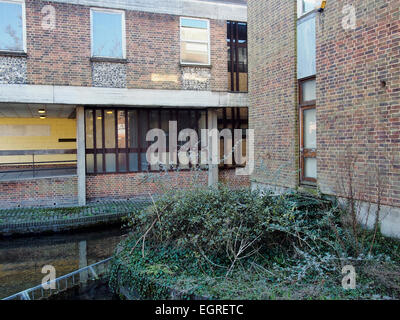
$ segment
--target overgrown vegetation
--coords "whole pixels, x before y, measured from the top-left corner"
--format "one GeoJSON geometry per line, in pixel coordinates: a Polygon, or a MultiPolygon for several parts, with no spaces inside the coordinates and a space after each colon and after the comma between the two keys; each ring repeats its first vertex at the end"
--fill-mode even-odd
{"type": "Polygon", "coordinates": [[[337,205],[324,200],[295,193],[279,195],[246,189],[232,190],[222,185],[212,188],[202,188],[165,194],[154,202],[147,210],[134,212],[126,222],[132,229],[132,235],[122,243],[115,256],[110,276],[110,285],[116,291],[121,287],[129,288],[142,298],[158,299],[171,297],[171,287],[180,298],[192,298],[196,296],[224,299],[386,299],[400,298],[400,241],[385,238],[376,230],[364,234],[362,242],[357,238],[352,225],[347,225],[348,213],[339,209],[337,205]],[[346,290],[342,289],[342,268],[346,265],[353,265],[356,271],[356,290],[346,290]]]}

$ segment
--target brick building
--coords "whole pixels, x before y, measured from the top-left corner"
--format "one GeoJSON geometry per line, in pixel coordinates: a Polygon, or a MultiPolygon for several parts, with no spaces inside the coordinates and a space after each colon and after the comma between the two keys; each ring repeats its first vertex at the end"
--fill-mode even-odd
{"type": "MultiPolygon", "coordinates": [[[[52,1],[30,0],[0,0],[0,208],[10,207],[84,204],[88,201],[141,197],[157,192],[158,183],[143,178],[161,169],[149,166],[145,156],[148,145],[145,136],[148,129],[161,128],[168,133],[170,121],[176,121],[178,129],[227,128],[247,128],[247,5],[245,0],[210,1],[184,0],[107,0],[97,1],[59,0],[52,1]]],[[[235,177],[231,167],[223,166],[219,169],[211,166],[196,173],[201,184],[216,183],[219,173],[223,181],[237,185],[249,185],[249,177],[235,177]]],[[[168,187],[183,188],[188,186],[194,172],[182,166],[180,171],[172,170],[166,173],[170,181],[168,187]]]]}
{"type": "Polygon", "coordinates": [[[356,199],[363,219],[371,212],[368,224],[373,224],[377,207],[381,206],[381,230],[384,234],[400,236],[400,6],[400,2],[383,0],[327,1],[325,11],[317,10],[321,1],[307,0],[289,1],[271,0],[267,1],[249,0],[248,4],[249,70],[249,127],[255,129],[255,150],[257,165],[252,179],[255,185],[282,190],[298,188],[314,188],[327,195],[356,199]]]}

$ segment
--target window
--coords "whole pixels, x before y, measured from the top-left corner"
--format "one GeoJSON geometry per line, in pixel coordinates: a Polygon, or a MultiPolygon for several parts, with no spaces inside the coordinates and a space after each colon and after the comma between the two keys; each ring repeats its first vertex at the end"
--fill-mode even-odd
{"type": "MultiPolygon", "coordinates": [[[[168,137],[169,129],[169,121],[177,121],[178,131],[183,129],[190,128],[196,129],[200,140],[200,130],[206,127],[206,110],[160,109],[105,108],[99,109],[86,108],[85,113],[86,139],[86,170],[88,174],[117,173],[153,171],[160,171],[160,166],[150,167],[147,161],[146,156],[147,149],[151,143],[146,141],[146,135],[149,129],[158,128],[163,129],[167,137],[167,159],[169,155],[168,137]]],[[[178,148],[185,143],[183,142],[178,142],[178,148]]]]}
{"type": "Polygon", "coordinates": [[[243,164],[236,164],[235,159],[235,153],[240,153],[239,144],[235,146],[234,137],[234,129],[242,129],[242,147],[241,154],[237,155],[236,154],[236,158],[240,159],[245,160],[246,151],[246,129],[248,129],[248,108],[225,108],[221,109],[218,109],[217,113],[218,115],[218,129],[220,133],[224,129],[229,129],[231,133],[231,137],[229,137],[229,141],[225,141],[225,137],[220,137],[220,160],[221,158],[220,168],[233,168],[239,166],[246,166],[243,164]],[[233,154],[228,156],[232,149],[234,148],[233,154]],[[225,157],[225,151],[227,155],[225,157]],[[226,150],[225,145],[228,149],[226,150]]]}
{"type": "Polygon", "coordinates": [[[297,0],[297,9],[298,17],[300,17],[314,10],[321,4],[321,0],[297,0]]]}
{"type": "Polygon", "coordinates": [[[181,51],[181,64],[187,64],[210,65],[210,40],[209,21],[207,20],[187,18],[180,18],[180,29],[181,51]]]}
{"type": "Polygon", "coordinates": [[[92,57],[111,58],[116,58],[123,59],[126,57],[125,38],[125,15],[124,11],[96,9],[91,9],[91,25],[92,57]]]}
{"type": "Polygon", "coordinates": [[[301,178],[302,183],[311,182],[315,183],[317,180],[317,137],[316,132],[317,128],[316,115],[316,82],[315,77],[310,78],[299,81],[299,93],[300,106],[299,110],[300,114],[300,156],[301,178]]]}
{"type": "Polygon", "coordinates": [[[227,34],[228,56],[228,83],[230,91],[235,91],[248,92],[248,79],[247,44],[247,23],[228,21],[227,24],[227,34]]]}
{"type": "Polygon", "coordinates": [[[25,22],[25,4],[23,0],[8,0],[6,1],[0,0],[0,51],[21,52],[26,52],[26,45],[25,22]]]}

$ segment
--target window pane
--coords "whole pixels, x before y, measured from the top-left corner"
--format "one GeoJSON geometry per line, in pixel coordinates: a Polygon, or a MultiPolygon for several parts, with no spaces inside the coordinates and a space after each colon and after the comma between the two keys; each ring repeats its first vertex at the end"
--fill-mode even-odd
{"type": "Polygon", "coordinates": [[[103,171],[103,154],[98,154],[96,155],[97,161],[97,171],[98,173],[102,173],[103,171]]]}
{"type": "Polygon", "coordinates": [[[122,36],[122,13],[113,13],[96,11],[92,11],[92,24],[93,32],[92,30],[93,37],[92,41],[93,45],[92,52],[93,56],[104,57],[108,57],[123,58],[123,49],[122,45],[123,41],[122,36]]]}
{"type": "Polygon", "coordinates": [[[304,166],[304,170],[305,170],[304,174],[305,178],[312,178],[317,179],[317,159],[315,158],[305,158],[304,161],[305,161],[304,166]]]}
{"type": "Polygon", "coordinates": [[[2,2],[0,5],[0,50],[17,51],[23,51],[23,32],[22,9],[22,5],[17,3],[2,2]]]}
{"type": "Polygon", "coordinates": [[[146,153],[141,153],[141,170],[143,171],[147,171],[148,169],[148,163],[146,157],[146,153]]]}
{"type": "Polygon", "coordinates": [[[204,20],[192,19],[186,18],[182,18],[181,21],[181,27],[199,28],[203,29],[207,29],[208,27],[208,21],[204,20]]]}
{"type": "Polygon", "coordinates": [[[118,111],[118,126],[117,130],[118,140],[118,148],[126,148],[126,139],[125,120],[125,111],[118,111]]]}
{"type": "Polygon", "coordinates": [[[316,110],[315,108],[313,109],[308,109],[303,111],[304,120],[304,148],[307,149],[316,149],[316,110]]]}
{"type": "Polygon", "coordinates": [[[118,164],[119,172],[127,172],[127,162],[126,153],[119,153],[118,156],[118,164]]]}
{"type": "Polygon", "coordinates": [[[92,154],[87,154],[86,157],[86,169],[87,173],[94,173],[94,155],[92,154]]]}
{"type": "Polygon", "coordinates": [[[196,63],[207,64],[208,62],[208,44],[182,42],[181,45],[181,54],[182,62],[187,63],[196,63]]]}
{"type": "Polygon", "coordinates": [[[247,41],[247,24],[245,23],[238,23],[238,42],[241,43],[246,43],[247,41]]]}
{"type": "Polygon", "coordinates": [[[116,172],[116,154],[114,153],[108,153],[110,154],[106,154],[106,171],[107,173],[111,173],[116,172]]]}
{"type": "Polygon", "coordinates": [[[129,168],[130,172],[137,172],[138,170],[138,153],[130,153],[129,156],[129,168]]]}
{"type": "Polygon", "coordinates": [[[86,110],[85,114],[86,130],[86,148],[91,149],[94,147],[93,132],[93,110],[86,110]]]}
{"type": "Polygon", "coordinates": [[[137,126],[138,120],[137,116],[137,112],[136,110],[134,111],[129,111],[128,114],[128,128],[129,132],[128,139],[129,147],[132,148],[137,148],[138,146],[138,141],[137,132],[138,124],[137,126]]]}
{"type": "Polygon", "coordinates": [[[303,82],[302,85],[302,98],[303,102],[311,101],[316,100],[316,80],[308,80],[310,81],[303,82]]]}
{"type": "Polygon", "coordinates": [[[115,137],[115,111],[111,110],[105,110],[104,114],[105,118],[105,123],[104,121],[105,129],[105,148],[115,148],[115,142],[116,144],[115,137]]]}
{"type": "Polygon", "coordinates": [[[298,79],[300,79],[315,75],[316,73],[316,28],[315,17],[310,17],[305,20],[298,23],[297,30],[297,39],[298,75],[298,79]]]}
{"type": "Polygon", "coordinates": [[[140,140],[140,144],[141,148],[146,148],[148,144],[147,140],[146,142],[146,137],[148,130],[149,117],[148,110],[140,110],[139,113],[139,122],[140,140]]]}
{"type": "Polygon", "coordinates": [[[102,124],[102,114],[101,110],[96,110],[96,148],[103,148],[102,139],[102,131],[103,133],[102,124]]]}
{"type": "Polygon", "coordinates": [[[208,42],[208,30],[206,29],[186,28],[182,27],[181,30],[181,40],[196,41],[208,42]]]}

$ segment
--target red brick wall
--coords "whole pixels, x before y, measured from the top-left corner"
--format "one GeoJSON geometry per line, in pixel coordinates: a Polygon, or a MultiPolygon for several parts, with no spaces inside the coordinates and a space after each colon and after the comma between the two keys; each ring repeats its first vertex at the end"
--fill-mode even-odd
{"type": "Polygon", "coordinates": [[[0,209],[23,207],[30,207],[70,205],[76,205],[78,201],[77,198],[77,177],[65,177],[61,178],[46,178],[4,182],[0,182],[0,209]]]}
{"type": "MultiPolygon", "coordinates": [[[[46,84],[80,86],[92,86],[92,81],[90,55],[90,7],[36,0],[26,0],[27,40],[28,57],[27,66],[28,84],[46,84]],[[56,29],[47,31],[42,29],[41,24],[43,16],[41,10],[46,4],[51,4],[56,10],[56,29]]],[[[126,11],[127,82],[127,88],[182,89],[181,81],[179,16],[131,11],[126,11]],[[164,75],[177,75],[177,82],[170,81],[152,82],[150,77],[152,73],[164,75]]],[[[226,33],[226,21],[210,20],[211,36],[211,91],[227,91],[227,56],[226,33]]]]}
{"type": "Polygon", "coordinates": [[[248,2],[249,69],[249,97],[250,101],[249,114],[249,127],[255,130],[255,151],[256,169],[251,178],[257,182],[295,188],[298,182],[297,130],[296,55],[296,1],[287,1],[275,0],[263,1],[253,0],[248,2]]]}
{"type": "Polygon", "coordinates": [[[86,177],[86,193],[88,201],[118,199],[147,198],[151,195],[161,194],[168,190],[176,190],[189,188],[198,185],[207,185],[208,175],[208,171],[179,171],[181,172],[155,173],[141,173],[94,175],[90,175],[86,177]]]}
{"type": "Polygon", "coordinates": [[[27,44],[28,61],[27,62],[27,76],[29,84],[54,85],[91,86],[90,41],[90,12],[88,7],[46,1],[26,0],[26,22],[27,44]],[[56,10],[56,26],[55,30],[43,30],[41,23],[44,16],[41,12],[42,8],[50,3],[56,10]]]}
{"type": "Polygon", "coordinates": [[[354,180],[354,191],[357,198],[364,200],[377,201],[379,180],[383,189],[382,201],[386,204],[400,206],[400,46],[400,2],[380,0],[330,1],[323,17],[317,20],[317,135],[318,161],[318,183],[323,193],[347,195],[340,183],[342,179],[347,183],[347,173],[346,164],[354,156],[356,166],[351,170],[354,180]],[[357,22],[357,29],[345,31],[342,27],[342,9],[345,4],[352,4],[356,10],[357,22]],[[381,81],[386,81],[387,87],[381,87],[381,81]],[[378,166],[381,179],[375,174],[378,166]]]}
{"type": "Polygon", "coordinates": [[[248,176],[240,176],[235,174],[235,169],[220,169],[219,172],[219,182],[227,185],[230,187],[235,188],[250,187],[250,177],[248,176]]]}

